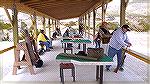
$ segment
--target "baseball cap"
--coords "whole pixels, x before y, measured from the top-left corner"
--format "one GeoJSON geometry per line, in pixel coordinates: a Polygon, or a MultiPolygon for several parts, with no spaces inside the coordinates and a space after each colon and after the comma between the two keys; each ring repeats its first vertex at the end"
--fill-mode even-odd
{"type": "Polygon", "coordinates": [[[128,25],[124,25],[121,27],[127,29],[127,31],[130,31],[131,30],[129,26],[128,25]]]}

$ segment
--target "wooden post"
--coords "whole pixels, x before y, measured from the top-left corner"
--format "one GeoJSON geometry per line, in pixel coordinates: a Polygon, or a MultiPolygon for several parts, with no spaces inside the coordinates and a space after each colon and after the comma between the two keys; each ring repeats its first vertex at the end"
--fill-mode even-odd
{"type": "Polygon", "coordinates": [[[124,23],[125,25],[125,13],[127,5],[129,1],[130,0],[121,0],[120,9],[120,25],[121,27],[124,23]]]}
{"type": "Polygon", "coordinates": [[[81,17],[79,17],[78,22],[79,25],[81,22],[81,17]]]}
{"type": "Polygon", "coordinates": [[[93,39],[95,36],[95,18],[96,16],[95,9],[93,9],[93,39]]]}
{"type": "Polygon", "coordinates": [[[44,16],[42,20],[43,28],[46,34],[46,32],[45,21],[45,20],[44,16]]]}
{"type": "Polygon", "coordinates": [[[106,11],[108,3],[104,2],[106,1],[104,0],[102,2],[102,22],[105,22],[105,19],[106,11]]]}
{"type": "Polygon", "coordinates": [[[84,25],[85,31],[85,37],[87,33],[86,34],[87,27],[86,20],[87,18],[85,13],[85,22],[84,20],[85,26],[84,25]]]}
{"type": "Polygon", "coordinates": [[[19,40],[18,37],[19,39],[18,34],[18,20],[17,15],[18,17],[18,11],[17,11],[15,2],[14,2],[12,10],[12,18],[13,32],[13,36],[14,46],[16,46],[19,41],[19,40]]]}
{"type": "Polygon", "coordinates": [[[4,9],[10,22],[11,24],[12,26],[13,24],[13,22],[11,17],[7,9],[4,7],[4,9]]]}
{"type": "Polygon", "coordinates": [[[59,29],[60,27],[60,20],[57,20],[57,25],[59,29]]]}
{"type": "Polygon", "coordinates": [[[54,20],[52,18],[52,31],[54,31],[54,20]]]}
{"type": "MultiPolygon", "coordinates": [[[[88,33],[90,33],[90,13],[88,13],[88,33]]],[[[90,38],[90,34],[88,34],[88,38],[90,38]]]]}
{"type": "Polygon", "coordinates": [[[49,37],[51,37],[51,30],[50,19],[48,19],[48,23],[49,33],[49,37]]]}
{"type": "Polygon", "coordinates": [[[38,32],[37,27],[37,23],[36,19],[37,21],[36,14],[34,11],[33,17],[33,21],[31,22],[33,22],[34,32],[34,36],[35,40],[37,40],[37,36],[38,32]]]}
{"type": "Polygon", "coordinates": [[[55,20],[55,26],[54,30],[56,30],[57,24],[57,20],[55,20]]]}
{"type": "Polygon", "coordinates": [[[83,25],[83,16],[81,16],[81,22],[83,25]]]}

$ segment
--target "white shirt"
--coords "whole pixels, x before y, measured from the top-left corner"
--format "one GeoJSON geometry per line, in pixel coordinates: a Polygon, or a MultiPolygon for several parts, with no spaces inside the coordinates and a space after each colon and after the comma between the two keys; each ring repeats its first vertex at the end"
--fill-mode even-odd
{"type": "Polygon", "coordinates": [[[115,31],[114,32],[110,40],[109,45],[117,50],[122,49],[120,48],[124,47],[128,45],[127,43],[129,43],[129,40],[127,34],[122,31],[122,28],[120,28],[115,31]]]}

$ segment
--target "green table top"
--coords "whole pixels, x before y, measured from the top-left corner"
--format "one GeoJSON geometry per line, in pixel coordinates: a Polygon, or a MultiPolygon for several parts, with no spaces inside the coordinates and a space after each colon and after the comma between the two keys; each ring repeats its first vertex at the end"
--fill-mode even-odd
{"type": "Polygon", "coordinates": [[[86,59],[75,57],[71,57],[66,55],[70,55],[72,54],[67,54],[61,53],[57,55],[56,60],[65,60],[63,61],[68,60],[66,61],[71,60],[73,60],[83,62],[113,62],[113,59],[109,57],[106,55],[105,55],[97,60],[86,59]]]}
{"type": "Polygon", "coordinates": [[[90,40],[86,39],[73,39],[75,40],[69,39],[64,39],[60,41],[63,42],[68,42],[81,43],[92,43],[90,40]]]}

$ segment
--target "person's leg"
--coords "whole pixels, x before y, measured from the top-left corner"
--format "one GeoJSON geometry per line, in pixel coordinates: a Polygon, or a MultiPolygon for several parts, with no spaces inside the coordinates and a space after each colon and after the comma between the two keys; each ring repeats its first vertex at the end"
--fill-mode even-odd
{"type": "Polygon", "coordinates": [[[98,43],[99,42],[95,41],[95,45],[96,43],[95,48],[98,48],[98,43]]]}
{"type": "Polygon", "coordinates": [[[97,44],[98,42],[98,48],[100,48],[100,42],[98,40],[97,44]]]}
{"type": "MultiPolygon", "coordinates": [[[[109,46],[108,52],[108,56],[112,58],[112,60],[115,55],[116,53],[117,55],[117,50],[116,49],[109,46]]],[[[110,69],[108,68],[112,65],[106,65],[106,69],[110,69]]]]}
{"type": "Polygon", "coordinates": [[[49,40],[48,42],[49,44],[49,48],[52,48],[52,41],[49,40]]]}
{"type": "Polygon", "coordinates": [[[43,43],[46,47],[46,49],[49,49],[49,45],[50,46],[48,42],[43,42],[43,43]]]}
{"type": "Polygon", "coordinates": [[[119,51],[118,49],[117,56],[117,66],[120,68],[122,68],[122,49],[120,49],[119,51]]]}

